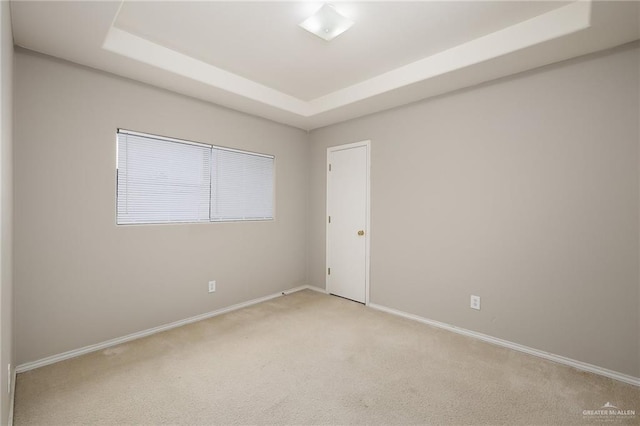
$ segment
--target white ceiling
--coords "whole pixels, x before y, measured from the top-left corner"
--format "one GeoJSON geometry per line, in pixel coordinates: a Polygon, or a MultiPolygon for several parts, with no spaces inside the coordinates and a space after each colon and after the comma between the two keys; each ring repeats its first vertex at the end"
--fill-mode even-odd
{"type": "Polygon", "coordinates": [[[328,43],[302,31],[296,24],[310,16],[322,3],[239,3],[231,5],[224,3],[174,3],[124,2],[114,25],[118,28],[303,100],[308,101],[381,74],[561,6],[562,3],[538,2],[449,3],[435,2],[401,3],[337,4],[338,10],[343,10],[358,24],[346,34],[328,43]]]}
{"type": "Polygon", "coordinates": [[[351,29],[331,42],[323,41],[297,26],[323,4],[316,2],[119,2],[55,2],[12,1],[11,8],[15,44],[19,46],[152,84],[225,106],[305,129],[312,129],[414,101],[561,60],[640,39],[640,8],[638,2],[449,1],[445,2],[333,2],[340,11],[357,22],[351,29]]]}

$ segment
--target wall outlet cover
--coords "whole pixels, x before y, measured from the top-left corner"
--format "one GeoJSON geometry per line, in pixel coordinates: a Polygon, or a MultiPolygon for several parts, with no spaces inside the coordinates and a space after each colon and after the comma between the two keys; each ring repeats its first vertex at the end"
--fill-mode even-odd
{"type": "Polygon", "coordinates": [[[473,309],[480,310],[480,298],[479,296],[471,295],[470,300],[470,307],[473,309]]]}

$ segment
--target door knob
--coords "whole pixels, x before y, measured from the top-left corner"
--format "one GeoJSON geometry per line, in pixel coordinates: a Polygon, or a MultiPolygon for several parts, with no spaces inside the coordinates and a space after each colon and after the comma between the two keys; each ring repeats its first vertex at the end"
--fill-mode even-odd
{"type": "Polygon", "coordinates": [[[360,236],[363,236],[365,232],[363,231],[365,230],[359,230],[357,234],[360,236]]]}

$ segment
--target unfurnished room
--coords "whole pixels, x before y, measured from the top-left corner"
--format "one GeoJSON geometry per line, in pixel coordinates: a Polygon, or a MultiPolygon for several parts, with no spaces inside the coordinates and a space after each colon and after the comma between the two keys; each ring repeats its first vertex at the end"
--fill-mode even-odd
{"type": "Polygon", "coordinates": [[[636,1],[169,1],[54,1],[0,0],[0,425],[551,425],[640,424],[640,2],[636,1]]]}

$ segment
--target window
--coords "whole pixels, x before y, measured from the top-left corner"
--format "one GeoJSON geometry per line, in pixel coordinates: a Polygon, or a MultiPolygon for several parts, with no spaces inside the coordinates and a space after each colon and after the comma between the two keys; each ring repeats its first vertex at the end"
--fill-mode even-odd
{"type": "Polygon", "coordinates": [[[267,220],[273,218],[273,182],[274,156],[265,155],[121,130],[117,131],[117,224],[201,222],[248,220],[267,220]]]}

